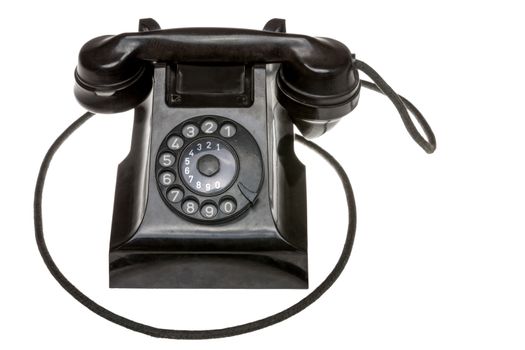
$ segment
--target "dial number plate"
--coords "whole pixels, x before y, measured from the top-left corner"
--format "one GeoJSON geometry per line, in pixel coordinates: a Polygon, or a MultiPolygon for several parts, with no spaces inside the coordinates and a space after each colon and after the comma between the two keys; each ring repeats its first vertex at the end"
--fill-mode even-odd
{"type": "Polygon", "coordinates": [[[256,200],[264,178],[261,153],[255,140],[248,130],[236,121],[220,116],[204,115],[190,118],[182,122],[167,133],[158,150],[155,165],[156,182],[160,195],[171,211],[189,221],[208,224],[225,222],[240,217],[256,200]]]}
{"type": "Polygon", "coordinates": [[[194,192],[204,195],[214,195],[223,192],[230,186],[235,179],[238,168],[238,164],[237,157],[231,147],[223,140],[213,137],[204,137],[196,140],[186,147],[181,154],[179,164],[179,172],[186,186],[194,192]]]}

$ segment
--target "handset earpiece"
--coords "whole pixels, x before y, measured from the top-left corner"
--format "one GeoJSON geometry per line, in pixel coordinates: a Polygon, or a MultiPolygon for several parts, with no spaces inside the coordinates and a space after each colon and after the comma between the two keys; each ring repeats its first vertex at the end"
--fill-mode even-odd
{"type": "Polygon", "coordinates": [[[148,96],[152,87],[152,68],[149,63],[138,60],[131,60],[127,58],[127,49],[114,44],[119,36],[102,36],[91,40],[84,45],[79,54],[79,62],[75,71],[75,83],[74,93],[79,103],[89,111],[97,113],[113,113],[124,112],[137,106],[148,96]],[[109,56],[115,57],[115,61],[105,63],[97,58],[109,56]]]}
{"type": "MultiPolygon", "coordinates": [[[[124,60],[127,51],[113,45],[117,37],[108,35],[89,40],[82,48],[79,54],[79,62],[75,72],[75,78],[76,82],[74,92],[79,103],[89,111],[97,113],[114,113],[123,112],[138,106],[149,94],[152,87],[152,68],[150,63],[137,60],[134,62],[130,61],[125,65],[114,62],[109,63],[115,68],[105,66],[103,62],[97,60],[98,54],[104,57],[117,55],[119,50],[124,53],[120,60],[124,60]]],[[[139,33],[161,29],[159,25],[153,18],[144,18],[139,21],[139,33]]]]}
{"type": "Polygon", "coordinates": [[[241,29],[215,28],[186,28],[150,31],[98,37],[85,44],[79,54],[79,60],[75,75],[76,80],[75,95],[81,104],[90,111],[101,113],[121,112],[133,108],[144,100],[152,89],[152,62],[205,64],[238,64],[281,63],[277,79],[278,99],[303,134],[308,137],[321,135],[357,105],[360,87],[358,74],[352,64],[352,55],[346,46],[336,40],[284,33],[284,21],[275,20],[269,22],[269,27],[276,27],[278,32],[241,29]]]}
{"type": "Polygon", "coordinates": [[[319,61],[330,58],[336,63],[328,67],[324,67],[322,73],[304,72],[287,68],[286,63],[283,64],[277,76],[277,98],[281,105],[287,110],[288,114],[301,133],[308,138],[312,138],[320,136],[330,129],[343,117],[353,110],[357,106],[361,86],[358,73],[352,63],[353,57],[347,47],[335,40],[326,38],[316,38],[319,48],[309,53],[319,61]]]}

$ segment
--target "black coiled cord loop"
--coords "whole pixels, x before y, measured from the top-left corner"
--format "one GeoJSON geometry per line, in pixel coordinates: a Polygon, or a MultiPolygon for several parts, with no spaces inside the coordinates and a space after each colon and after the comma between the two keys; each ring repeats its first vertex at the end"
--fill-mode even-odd
{"type": "MultiPolygon", "coordinates": [[[[318,299],[333,285],[344,269],[349,259],[351,253],[356,231],[356,209],[353,191],[347,175],[341,165],[327,152],[319,146],[296,134],[296,140],[313,150],[326,160],[335,170],[341,181],[345,192],[348,211],[348,225],[345,242],[339,258],[335,266],[325,279],[308,295],[293,305],[282,311],[264,318],[251,322],[235,326],[218,329],[200,330],[179,330],[158,328],[134,321],[114,313],[95,302],[84,294],[77,288],[64,276],[51,257],[45,241],[42,217],[42,196],[47,172],[54,154],[71,134],[95,114],[86,112],[63,132],[55,141],[47,152],[41,165],[36,185],[34,201],[34,214],[35,234],[37,245],[44,262],[53,276],[64,289],[78,301],[92,311],[105,319],[134,331],[161,338],[182,339],[207,339],[233,336],[255,331],[275,324],[285,320],[303,310],[318,299]]],[[[392,102],[398,111],[407,130],[412,138],[428,153],[434,152],[436,145],[435,137],[429,125],[423,116],[412,103],[396,93],[381,77],[376,71],[362,61],[354,60],[355,67],[369,76],[375,83],[360,80],[363,87],[385,94],[392,102]],[[408,111],[412,112],[426,136],[427,140],[420,134],[410,117],[408,111]]]]}
{"type": "Polygon", "coordinates": [[[374,83],[363,80],[361,80],[361,85],[364,87],[374,91],[382,93],[389,98],[396,108],[408,132],[414,141],[429,154],[433,153],[436,148],[436,138],[430,126],[422,114],[412,103],[402,96],[397,94],[375,70],[367,64],[359,60],[354,60],[353,63],[355,68],[361,71],[370,77],[374,83]],[[426,140],[419,132],[410,117],[409,111],[413,114],[418,123],[421,127],[426,137],[426,140]]]}
{"type": "Polygon", "coordinates": [[[298,313],[303,310],[314,302],[329,289],[339,276],[347,263],[351,253],[356,230],[356,212],[354,197],[350,182],[343,168],[331,155],[314,143],[305,139],[297,134],[297,140],[323,157],[329,164],[333,166],[342,182],[346,196],[349,220],[345,243],[339,259],[334,268],[320,285],[309,294],[297,303],[282,311],[267,317],[251,322],[235,326],[220,329],[198,330],[184,330],[166,329],[154,327],[128,319],[113,312],[98,304],[83,293],[65,277],[53,260],[46,245],[43,228],[42,213],[42,196],[47,172],[52,159],[56,152],[68,137],[94,115],[88,111],[67,128],[55,141],[46,154],[40,168],[35,191],[34,204],[34,213],[35,235],[38,248],[43,259],[50,272],[62,287],[78,301],[93,312],[110,321],[134,331],[161,338],[182,339],[208,339],[234,336],[258,330],[280,322],[298,313]]]}

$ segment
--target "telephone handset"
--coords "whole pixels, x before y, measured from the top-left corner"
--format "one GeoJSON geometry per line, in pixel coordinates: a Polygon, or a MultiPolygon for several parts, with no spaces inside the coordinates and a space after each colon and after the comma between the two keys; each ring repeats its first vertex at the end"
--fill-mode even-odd
{"type": "Polygon", "coordinates": [[[80,51],[78,64],[75,74],[76,81],[75,94],[79,102],[90,111],[98,113],[115,113],[134,108],[150,94],[152,83],[151,75],[154,67],[166,64],[171,67],[166,82],[168,105],[175,107],[247,107],[253,102],[253,65],[281,64],[274,74],[276,95],[279,102],[288,112],[292,120],[303,134],[308,137],[321,135],[342,117],[350,112],[357,104],[360,87],[358,74],[353,62],[352,55],[346,46],[336,40],[284,33],[284,21],[275,20],[269,22],[263,31],[221,28],[189,28],[162,30],[146,30],[141,32],[99,37],[88,42],[80,51]],[[217,98],[204,102],[192,98],[192,93],[217,98]],[[227,100],[230,94],[236,95],[237,99],[227,100]],[[191,105],[185,104],[188,98],[191,105]]]}
{"type": "Polygon", "coordinates": [[[204,338],[234,335],[261,328],[280,321],[304,309],[328,289],[342,271],[350,254],[355,230],[355,207],[349,182],[341,166],[328,154],[310,141],[294,134],[293,125],[307,138],[319,137],[357,106],[361,87],[382,92],[393,102],[411,136],[428,154],[435,150],[435,138],[428,124],[414,105],[396,93],[370,66],[356,59],[346,46],[335,40],[286,33],[284,20],[274,19],[268,22],[262,31],[224,28],[189,28],[162,30],[153,19],[142,19],[139,25],[139,32],[99,37],[87,42],[81,49],[75,75],[75,97],[89,111],[63,133],[48,153],[42,166],[35,197],[35,224],[38,244],[44,260],[57,280],[78,300],[95,312],[116,323],[150,335],[174,338],[204,338]],[[71,133],[95,113],[114,113],[135,108],[135,115],[130,152],[118,167],[110,245],[109,280],[113,288],[308,288],[308,281],[305,168],[294,153],[294,139],[316,150],[335,167],[345,186],[350,217],[347,238],[340,260],[328,278],[306,298],[283,312],[249,324],[212,331],[188,331],[162,330],[125,319],[97,305],[70,284],[53,262],[45,245],[41,220],[41,195],[46,172],[54,152],[71,133]],[[417,130],[408,112],[412,113],[425,134],[426,139],[417,130]],[[368,75],[375,83],[360,80],[358,69],[368,75]]]}

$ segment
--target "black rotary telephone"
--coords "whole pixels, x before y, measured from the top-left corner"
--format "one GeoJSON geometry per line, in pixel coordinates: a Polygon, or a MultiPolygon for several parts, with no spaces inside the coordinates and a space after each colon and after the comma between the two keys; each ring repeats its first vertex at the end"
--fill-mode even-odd
{"type": "Polygon", "coordinates": [[[35,195],[35,225],[37,242],[44,261],[60,284],[79,301],[96,313],[127,328],[158,337],[177,338],[206,338],[230,336],[263,328],[292,316],[313,302],[329,288],[342,271],[349,257],[355,232],[355,205],[349,181],[343,169],[327,152],[294,132],[294,124],[306,139],[320,136],[356,107],[362,87],[382,92],[393,102],[411,136],[428,154],[435,150],[435,138],[423,116],[409,101],[398,95],[370,66],[356,59],[346,46],[335,40],[286,33],[284,20],[273,19],[261,30],[214,28],[189,28],[162,30],[153,19],[142,19],[137,32],[98,37],[82,46],[75,74],[75,97],[88,112],[70,126],[51,147],[42,164],[35,195]],[[313,148],[334,167],[343,182],[349,209],[349,223],[347,237],[340,259],[328,277],[304,299],[280,313],[244,325],[212,330],[172,330],[155,328],[119,316],[95,303],[69,282],[54,263],[44,241],[41,212],[41,197],[47,170],[54,153],[67,137],[94,114],[122,112],[134,108],[135,114],[130,153],[118,167],[109,255],[109,287],[120,288],[308,288],[306,197],[305,169],[294,153],[294,140],[313,148]],[[420,135],[411,119],[410,110],[427,137],[420,135]],[[357,71],[367,74],[373,82],[361,80],[357,71]]]}

